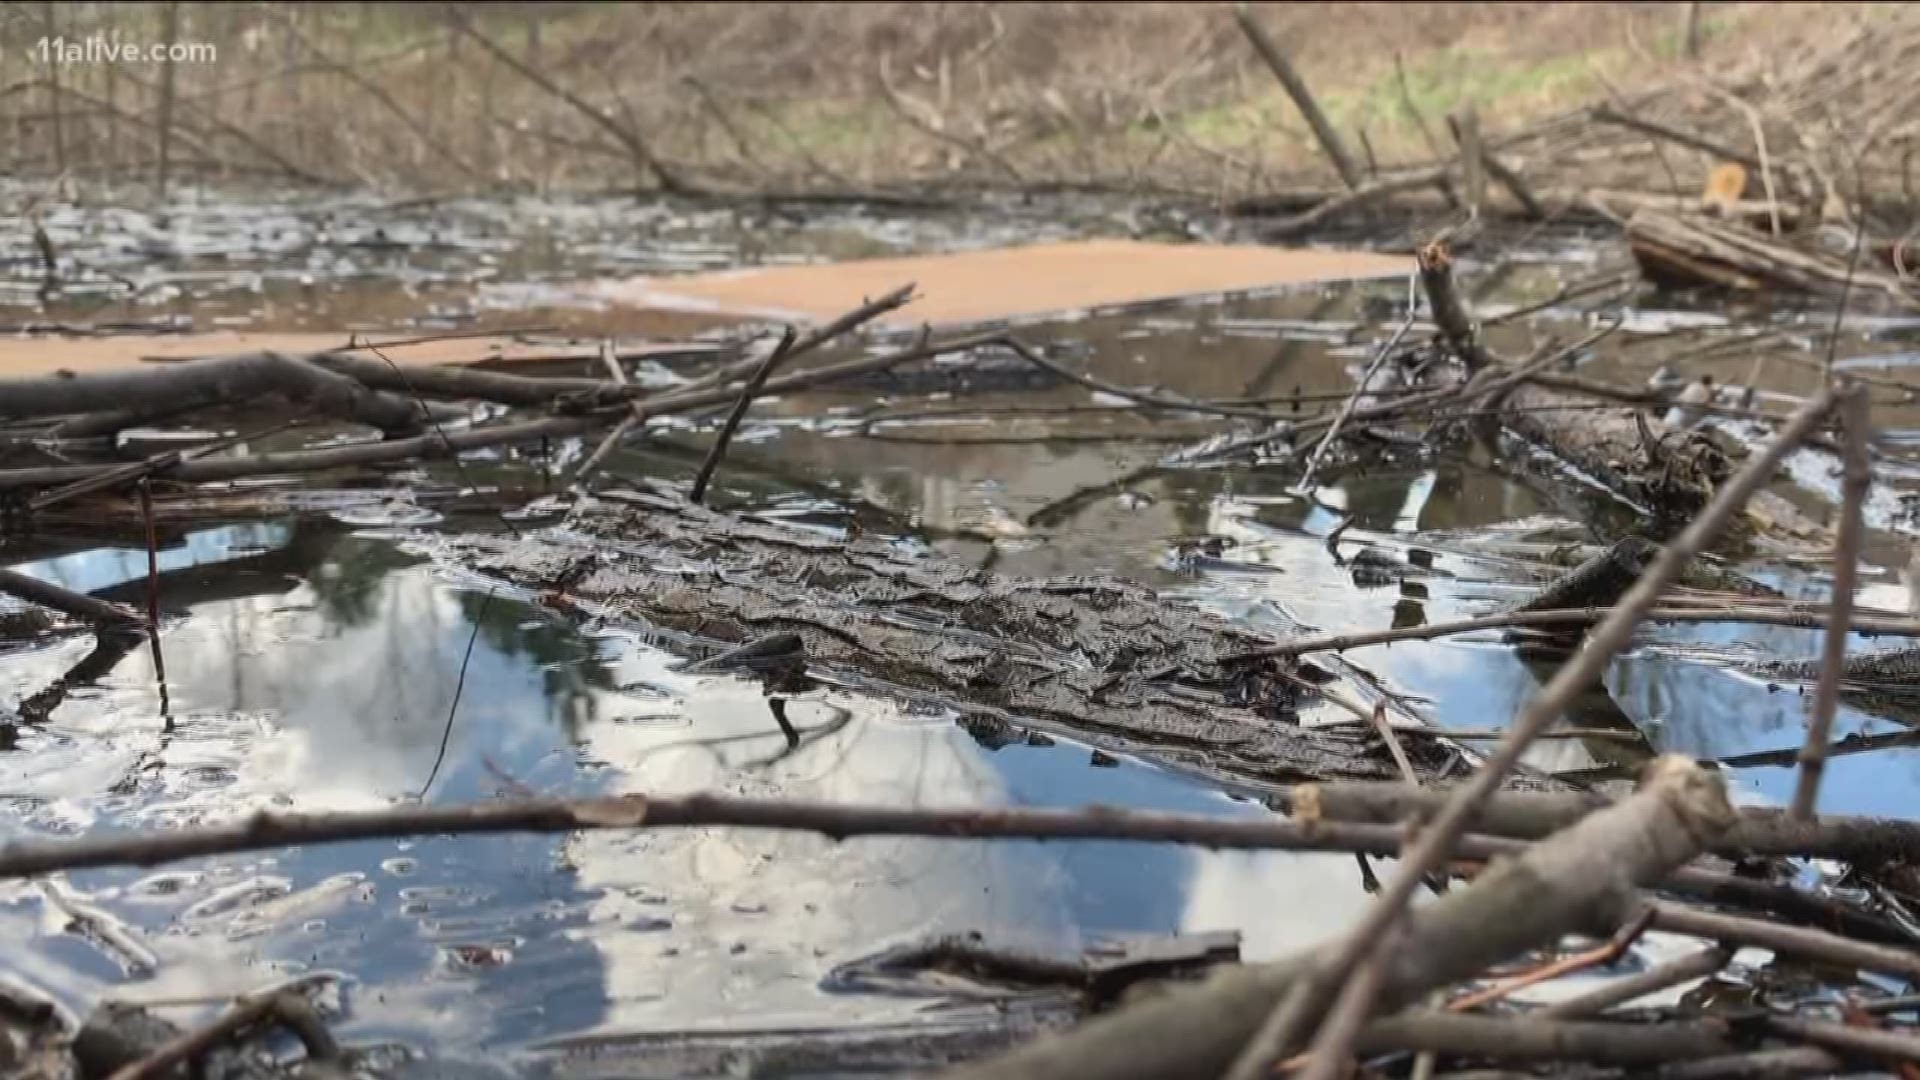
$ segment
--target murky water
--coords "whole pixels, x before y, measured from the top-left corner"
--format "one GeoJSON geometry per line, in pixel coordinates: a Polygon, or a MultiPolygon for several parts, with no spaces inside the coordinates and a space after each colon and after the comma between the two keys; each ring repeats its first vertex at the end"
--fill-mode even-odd
{"type": "MultiPolygon", "coordinates": [[[[588,447],[491,451],[376,478],[332,477],[235,489],[280,501],[171,525],[160,556],[165,685],[148,649],[69,637],[0,654],[0,695],[23,714],[18,747],[0,754],[0,833],[11,836],[185,824],[267,807],[313,810],[539,793],[714,791],[913,806],[1112,804],[1235,815],[1269,811],[1145,762],[1102,763],[1069,739],[990,746],[943,715],[841,692],[794,706],[803,745],[789,752],[752,683],[672,672],[673,658],[622,628],[585,631],[511,593],[437,567],[414,542],[425,528],[503,528],[496,516],[449,506],[445,520],[385,496],[467,490],[494,508],[538,503],[588,447]]],[[[320,847],[0,885],[8,969],[82,1010],[97,1000],[211,1001],[298,973],[339,972],[342,1034],[446,1047],[539,1045],[595,1032],[788,1027],[915,1016],[925,1001],[820,989],[832,966],[922,934],[978,929],[1001,941],[1075,943],[1128,932],[1239,930],[1246,958],[1273,956],[1342,928],[1365,898],[1353,858],[1097,844],[971,844],[691,830],[627,836],[422,838],[320,847]]],[[[1169,448],[1223,429],[1208,418],[1141,415],[1079,389],[927,394],[872,385],[777,402],[748,421],[716,485],[719,501],[780,516],[924,533],[945,553],[1021,575],[1105,571],[1143,580],[1278,634],[1295,620],[1330,630],[1414,624],[1480,613],[1545,579],[1552,546],[1588,538],[1580,522],[1626,509],[1569,499],[1564,486],[1510,480],[1474,451],[1393,454],[1295,491],[1291,470],[1151,468],[1169,448]],[[1412,564],[1388,585],[1360,585],[1322,538],[1348,512],[1349,533],[1412,564]],[[1198,565],[1177,553],[1200,536],[1228,543],[1198,565]]],[[[1034,211],[982,219],[746,218],[733,211],[668,212],[611,200],[590,204],[323,205],[273,213],[207,201],[154,218],[65,209],[45,216],[58,245],[88,267],[52,312],[32,312],[27,235],[5,235],[18,321],[181,315],[263,327],[459,326],[539,315],[581,332],[611,332],[628,315],[572,305],[570,283],[598,275],[946,247],[1034,236],[1034,211]]],[[[1713,624],[1652,630],[1568,716],[1569,725],[1611,734],[1543,742],[1528,764],[1574,777],[1617,775],[1661,748],[1726,759],[1740,799],[1783,801],[1801,731],[1803,700],[1726,669],[1730,655],[1812,655],[1812,632],[1713,624]]],[[[1343,391],[1406,297],[1398,282],[1308,289],[1220,304],[1185,304],[1024,330],[1104,379],[1202,398],[1285,400],[1343,391]]],[[[1488,634],[1355,650],[1344,656],[1412,715],[1448,729],[1499,729],[1553,672],[1555,660],[1488,634]]],[[[1771,344],[1698,360],[1741,381],[1758,357],[1763,407],[1814,385],[1796,338],[1812,315],[1700,316],[1643,308],[1584,360],[1583,374],[1637,383],[1676,353],[1764,329],[1771,344]]],[[[16,542],[9,564],[109,598],[144,601],[145,553],[118,524],[73,524],[16,542]]],[[[1824,810],[1912,815],[1920,751],[1897,747],[1835,758],[1824,810]]],[[[1483,301],[1489,313],[1529,304],[1625,259],[1603,246],[1523,250],[1483,301]]],[[[692,472],[704,437],[667,426],[608,459],[611,473],[682,481],[692,472]]],[[[1494,346],[1519,356],[1546,335],[1570,342],[1598,323],[1578,302],[1495,330],[1494,346]]],[[[1862,322],[1848,361],[1897,376],[1909,324],[1862,322]]],[[[1904,542],[1880,535],[1863,600],[1901,608],[1904,542]]],[[[1820,595],[1817,567],[1759,567],[1795,595],[1820,595]]],[[[1117,231],[1124,216],[1088,210],[1049,227],[1062,234],[1117,231]]],[[[1899,720],[1847,710],[1836,734],[1898,732],[1899,720]]],[[[1810,465],[1803,498],[1817,506],[1832,482],[1810,465]]],[[[1890,444],[1920,415],[1889,404],[1890,444]]]]}

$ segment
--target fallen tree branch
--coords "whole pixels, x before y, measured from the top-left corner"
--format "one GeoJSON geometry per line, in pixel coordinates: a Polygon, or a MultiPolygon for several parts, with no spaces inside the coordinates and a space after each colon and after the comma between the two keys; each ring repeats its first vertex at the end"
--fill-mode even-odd
{"type": "Polygon", "coordinates": [[[1920,1038],[1906,1033],[1783,1016],[1768,1017],[1768,1024],[1775,1032],[1853,1055],[1862,1055],[1908,1062],[1920,1062],[1920,1038]]]}
{"type": "Polygon", "coordinates": [[[1774,1050],[1762,1050],[1707,1058],[1673,1065],[1643,1073],[1650,1080],[1785,1080],[1792,1077],[1833,1075],[1841,1071],[1845,1063],[1833,1054],[1814,1048],[1791,1048],[1774,1050]]]}
{"type": "Polygon", "coordinates": [[[630,399],[647,395],[650,391],[635,385],[621,385],[606,379],[571,377],[532,377],[457,365],[412,365],[399,370],[387,363],[343,350],[316,354],[307,358],[312,363],[376,389],[415,393],[426,397],[482,400],[510,406],[586,410],[611,407],[630,399]]]}
{"type": "Polygon", "coordinates": [[[1307,232],[1340,215],[1372,204],[1393,195],[1446,183],[1449,171],[1444,166],[1425,169],[1371,180],[1354,189],[1328,199],[1289,217],[1263,225],[1259,230],[1261,238],[1271,240],[1285,239],[1307,232]]]}
{"type": "Polygon", "coordinates": [[[1725,1020],[1711,1019],[1640,1023],[1540,1019],[1537,1013],[1511,1019],[1420,1011],[1373,1021],[1358,1037],[1355,1047],[1369,1053],[1405,1050],[1419,1050],[1507,1061],[1579,1061],[1619,1066],[1650,1065],[1729,1054],[1739,1049],[1725,1020]]]}
{"type": "Polygon", "coordinates": [[[377,392],[353,379],[297,358],[266,352],[242,357],[145,366],[131,370],[57,374],[52,376],[0,380],[0,419],[19,419],[123,409],[129,401],[138,401],[142,410],[197,407],[237,403],[277,392],[318,413],[364,423],[390,434],[419,431],[424,418],[418,403],[402,396],[377,392]]]}
{"type": "Polygon", "coordinates": [[[1590,110],[1587,115],[1595,122],[1623,127],[1653,137],[1705,152],[1721,161],[1738,163],[1756,174],[1764,168],[1759,158],[1696,134],[1684,131],[1601,105],[1590,110]]]}
{"type": "MultiPolygon", "coordinates": [[[[1347,851],[1393,854],[1403,840],[1397,827],[1263,818],[1239,819],[1094,808],[1082,810],[994,809],[916,809],[698,795],[672,797],[626,796],[600,798],[528,800],[441,806],[406,805],[376,810],[303,813],[260,812],[233,823],[145,833],[61,840],[13,840],[0,845],[0,878],[106,866],[152,865],[189,858],[309,844],[410,836],[720,826],[815,832],[838,840],[856,836],[902,835],[960,839],[1090,839],[1193,844],[1223,848],[1347,851]]],[[[1523,850],[1522,842],[1490,840],[1470,842],[1468,857],[1489,857],[1523,850]]]]}
{"type": "Polygon", "coordinates": [[[1672,986],[1708,976],[1722,969],[1733,955],[1733,950],[1720,946],[1712,946],[1635,974],[1612,981],[1588,993],[1555,1002],[1532,1014],[1542,1019],[1570,1019],[1595,1015],[1672,986]]]}
{"type": "MultiPolygon", "coordinates": [[[[1716,779],[1683,759],[1661,759],[1636,795],[1510,860],[1501,860],[1472,884],[1420,907],[1408,920],[1405,934],[1381,968],[1380,998],[1389,1008],[1411,1003],[1428,990],[1476,976],[1489,965],[1578,929],[1618,925],[1635,900],[1632,883],[1659,880],[1727,826],[1734,816],[1716,779]]],[[[1286,960],[1225,971],[1202,984],[1094,1020],[1056,1037],[1045,1037],[1001,1057],[946,1073],[950,1080],[1048,1080],[1065,1075],[1088,1080],[1128,1080],[1221,1075],[1291,987],[1339,960],[1338,947],[1330,944],[1286,960]]]]}
{"type": "MultiPolygon", "coordinates": [[[[1499,788],[1538,733],[1557,719],[1575,695],[1585,692],[1631,636],[1640,619],[1682,567],[1708,544],[1755,490],[1771,479],[1782,459],[1831,412],[1834,396],[1829,388],[1804,407],[1722,487],[1702,513],[1657,558],[1581,649],[1515,717],[1509,736],[1454,795],[1412,845],[1358,927],[1346,937],[1332,961],[1317,968],[1298,996],[1304,1003],[1292,1019],[1294,1029],[1319,1017],[1322,1002],[1346,983],[1313,1044],[1314,1062],[1308,1069],[1308,1080],[1323,1080],[1345,1060],[1352,1037],[1365,1022],[1371,1005],[1346,978],[1355,967],[1377,952],[1427,874],[1441,864],[1478,803],[1499,788]]],[[[1275,1056],[1286,1051],[1295,1032],[1282,1028],[1275,1056]]]]}
{"type": "Polygon", "coordinates": [[[1667,901],[1651,901],[1656,929],[1715,940],[1727,945],[1761,947],[1785,955],[1835,966],[1899,976],[1911,982],[1920,982],[1920,950],[1860,942],[1825,931],[1706,911],[1667,901]]]}
{"type": "MultiPolygon", "coordinates": [[[[246,476],[298,473],[385,463],[419,457],[432,458],[490,446],[583,434],[612,422],[614,414],[597,412],[582,416],[565,416],[473,428],[444,434],[435,432],[411,438],[359,443],[325,449],[259,454],[244,458],[187,461],[168,471],[169,478],[189,482],[231,479],[246,476]]],[[[770,380],[762,390],[768,394],[802,390],[841,379],[876,373],[909,362],[996,342],[1000,335],[991,334],[949,342],[917,346],[884,356],[848,361],[770,380]]],[[[738,396],[733,389],[722,387],[702,390],[685,390],[640,402],[640,410],[648,417],[674,414],[731,402],[738,396]]],[[[0,489],[52,485],[84,479],[118,466],[51,466],[0,471],[0,489]]]]}
{"type": "MultiPolygon", "coordinates": [[[[1233,663],[1266,657],[1292,657],[1311,652],[1340,652],[1364,646],[1433,638],[1491,629],[1595,625],[1605,619],[1611,609],[1597,607],[1570,609],[1504,612],[1457,620],[1383,630],[1313,636],[1218,658],[1219,663],[1233,663]]],[[[1687,607],[1658,607],[1644,613],[1648,622],[1715,623],[1733,622],[1815,629],[1831,625],[1831,609],[1789,606],[1742,609],[1706,609],[1687,607]]],[[[1920,637],[1920,619],[1863,616],[1849,621],[1853,633],[1920,637]]]]}
{"type": "MultiPolygon", "coordinates": [[[[1892,861],[1920,861],[1920,822],[1856,816],[1825,816],[1806,822],[1795,821],[1782,809],[1743,807],[1735,824],[1710,847],[1714,853],[1734,859],[1752,856],[1785,855],[1840,860],[1867,868],[1892,861]]],[[[1415,789],[1396,783],[1347,781],[1299,785],[1276,792],[1268,800],[1283,810],[1312,819],[1392,825],[1409,819],[1430,819],[1451,797],[1452,787],[1433,786],[1415,789]]],[[[1468,828],[1478,834],[1530,839],[1545,838],[1610,802],[1604,796],[1586,792],[1506,792],[1495,793],[1469,816],[1468,828]]]]}

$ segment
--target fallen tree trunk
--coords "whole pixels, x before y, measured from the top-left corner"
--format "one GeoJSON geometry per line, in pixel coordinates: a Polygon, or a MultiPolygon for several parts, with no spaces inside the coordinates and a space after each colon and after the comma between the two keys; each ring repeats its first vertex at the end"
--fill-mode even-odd
{"type": "Polygon", "coordinates": [[[18,419],[98,412],[119,412],[135,401],[142,412],[195,408],[241,402],[276,393],[325,415],[368,424],[391,436],[419,431],[426,417],[417,402],[398,395],[377,392],[355,380],[305,361],[272,352],[228,359],[149,365],[135,369],[0,380],[0,419],[18,419]]]}
{"type": "MultiPolygon", "coordinates": [[[[447,542],[446,554],[460,564],[545,592],[556,589],[606,615],[734,645],[783,633],[800,637],[809,664],[844,682],[938,701],[1009,726],[1012,718],[1093,738],[1119,749],[1145,749],[1213,776],[1274,780],[1305,777],[1389,777],[1398,775],[1379,737],[1369,730],[1302,728],[1292,710],[1298,685],[1272,662],[1223,664],[1216,658],[1249,649],[1264,639],[1230,623],[1165,601],[1143,586],[1094,577],[1030,580],[1001,577],[944,559],[904,554],[895,543],[875,538],[842,539],[731,516],[659,497],[610,494],[633,504],[630,513],[604,506],[581,513],[570,523],[574,532],[531,539],[473,536],[447,542]]],[[[1443,775],[1458,756],[1438,733],[1397,732],[1424,778],[1443,775]]]]}

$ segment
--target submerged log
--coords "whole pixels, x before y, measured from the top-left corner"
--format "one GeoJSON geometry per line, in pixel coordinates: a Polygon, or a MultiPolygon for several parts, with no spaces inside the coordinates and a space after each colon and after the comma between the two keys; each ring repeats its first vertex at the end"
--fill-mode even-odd
{"type": "MultiPolygon", "coordinates": [[[[1293,710],[1299,685],[1267,660],[1222,664],[1217,658],[1263,645],[1260,635],[1161,598],[1145,587],[1109,578],[1022,579],[1002,577],[872,536],[847,539],[734,516],[655,496],[612,494],[632,507],[587,507],[570,522],[571,531],[524,538],[470,536],[449,541],[445,554],[462,565],[542,591],[555,604],[732,645],[781,633],[803,641],[809,670],[833,682],[940,703],[966,714],[1066,731],[1114,749],[1146,751],[1215,777],[1271,780],[1301,777],[1398,778],[1379,736],[1367,730],[1301,727],[1293,710]]],[[[1437,735],[1414,730],[1398,733],[1418,772],[1430,780],[1451,771],[1459,753],[1437,735]]]]}

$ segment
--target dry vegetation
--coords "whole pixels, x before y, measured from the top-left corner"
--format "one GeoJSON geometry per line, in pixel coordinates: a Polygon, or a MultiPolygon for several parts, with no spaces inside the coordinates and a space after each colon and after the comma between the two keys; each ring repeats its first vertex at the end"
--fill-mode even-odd
{"type": "MultiPolygon", "coordinates": [[[[214,179],[281,179],[415,191],[645,187],[730,191],[847,191],[936,186],[1098,186],[1226,199],[1329,184],[1332,177],[1300,118],[1240,35],[1227,4],[500,4],[12,4],[4,5],[4,112],[15,135],[0,152],[11,175],[153,180],[164,140],[172,176],[214,179]],[[177,40],[211,42],[218,61],[174,66],[35,63],[32,48],[41,37],[166,41],[171,18],[177,40]]],[[[1474,102],[1491,142],[1569,108],[1658,86],[1704,101],[1723,88],[1765,105],[1769,89],[1855,36],[1911,35],[1916,19],[1901,5],[1702,4],[1702,58],[1685,61],[1682,4],[1256,4],[1256,16],[1288,52],[1354,147],[1379,172],[1448,154],[1445,114],[1474,102]]],[[[1512,162],[1524,171],[1578,149],[1561,143],[1512,162]]],[[[1746,120],[1722,102],[1728,124],[1746,120]]]]}

